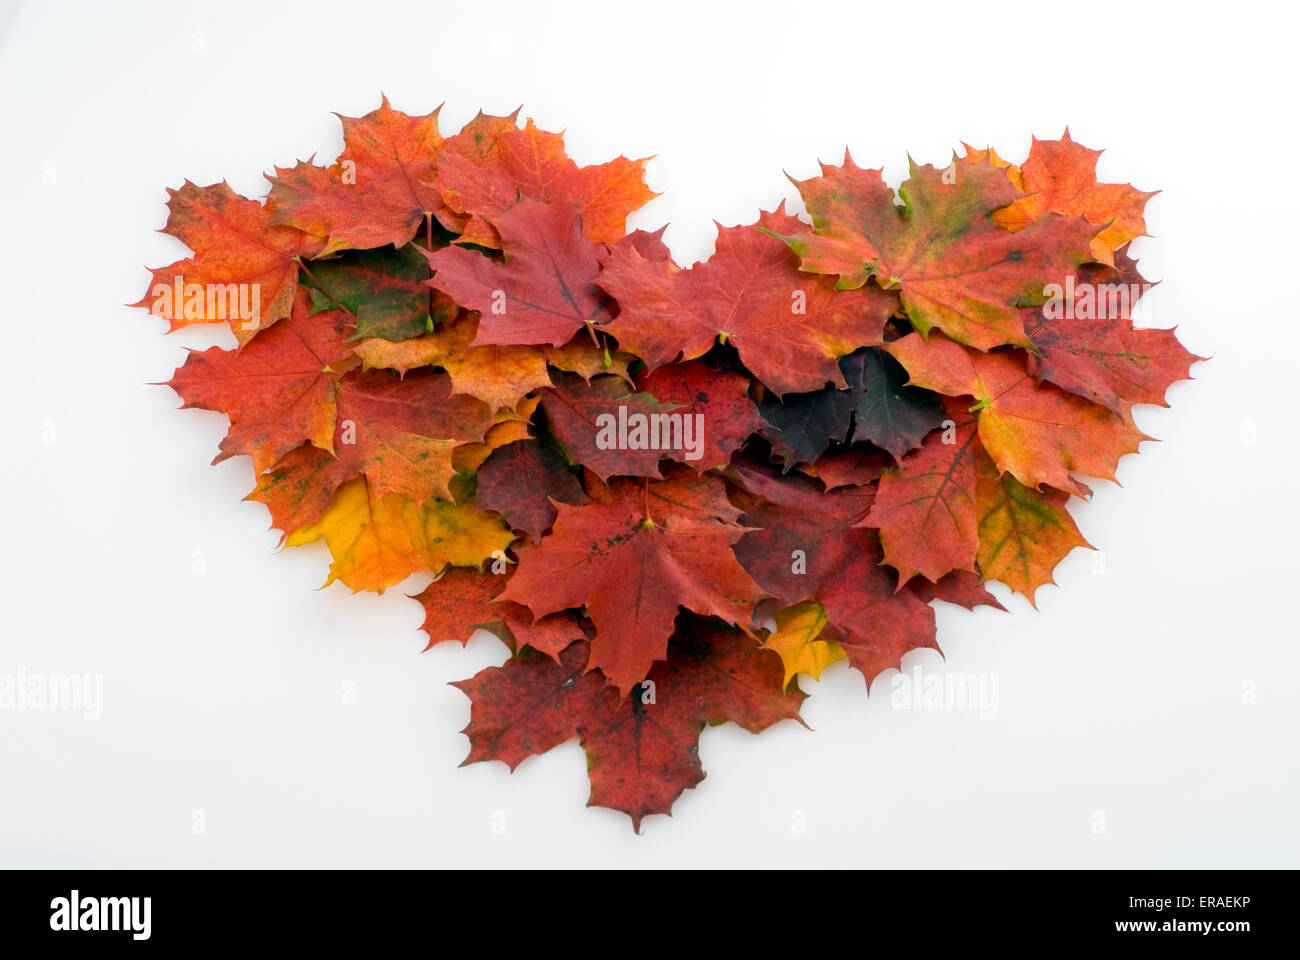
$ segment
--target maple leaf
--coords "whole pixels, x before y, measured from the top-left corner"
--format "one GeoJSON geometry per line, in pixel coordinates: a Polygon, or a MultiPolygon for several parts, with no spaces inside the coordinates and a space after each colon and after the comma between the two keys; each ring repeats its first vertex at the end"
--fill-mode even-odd
{"type": "Polygon", "coordinates": [[[476,569],[457,567],[448,570],[414,597],[425,609],[426,618],[422,628],[429,636],[428,649],[441,642],[458,640],[465,644],[474,630],[481,628],[493,633],[517,653],[522,646],[527,646],[557,660],[562,652],[572,644],[587,638],[582,622],[572,611],[561,611],[536,620],[526,607],[508,601],[496,602],[507,580],[504,576],[484,573],[476,569]]]}
{"type": "Polygon", "coordinates": [[[847,442],[852,431],[854,410],[858,399],[858,391],[831,386],[813,392],[788,394],[781,398],[765,394],[759,405],[760,417],[769,428],[763,432],[777,452],[787,459],[787,468],[797,462],[810,463],[817,460],[834,444],[847,442]]]}
{"type": "Polygon", "coordinates": [[[1158,193],[1138,191],[1129,184],[1102,184],[1096,179],[1096,164],[1103,151],[1089,149],[1073,141],[1067,128],[1060,140],[1033,140],[1028,158],[1018,167],[1008,167],[1008,177],[1016,187],[1027,194],[994,215],[995,222],[1011,231],[1021,231],[1050,212],[1083,219],[1102,228],[1090,242],[1091,258],[1103,264],[1114,265],[1113,254],[1117,249],[1135,238],[1146,235],[1144,209],[1147,201],[1158,193]]]}
{"type": "Polygon", "coordinates": [[[437,110],[420,118],[391,109],[385,96],[379,108],[360,118],[339,116],[343,128],[345,147],[337,162],[326,168],[302,161],[293,168],[276,168],[276,176],[267,178],[271,184],[270,199],[274,205],[274,223],[296,227],[314,236],[328,238],[316,255],[324,256],[342,249],[366,249],[390,245],[401,248],[411,241],[420,225],[443,206],[436,190],[428,186],[443,139],[438,131],[437,110]]]}
{"type": "Polygon", "coordinates": [[[1068,289],[1081,292],[1079,298],[1022,311],[1025,327],[1035,350],[1027,356],[1029,373],[1125,416],[1133,404],[1145,403],[1165,406],[1165,392],[1174,381],[1190,378],[1190,363],[1203,359],[1190,353],[1178,341],[1173,330],[1135,329],[1130,318],[1136,303],[1149,286],[1125,251],[1116,251],[1116,269],[1097,264],[1084,264],[1068,289]],[[1090,295],[1084,301],[1082,291],[1090,295]]]}
{"type": "Polygon", "coordinates": [[[213,463],[241,454],[250,455],[259,474],[305,440],[325,450],[332,450],[339,377],[351,361],[350,348],[345,341],[350,331],[348,317],[339,310],[310,315],[308,294],[300,290],[291,317],[265,331],[241,350],[210,349],[191,352],[169,383],[183,401],[183,408],[202,408],[228,414],[231,426],[213,463]]]}
{"type": "Polygon", "coordinates": [[[1083,219],[1050,214],[1014,234],[995,223],[991,214],[1022,196],[1003,171],[990,165],[963,165],[952,182],[945,182],[945,171],[911,162],[909,179],[898,188],[904,206],[897,206],[879,171],[858,168],[847,154],[841,167],[822,166],[822,176],[795,182],[813,220],[813,232],[778,231],[801,259],[801,270],[838,276],[841,289],[860,289],[872,276],[886,289],[897,289],[909,320],[923,335],[936,327],[956,340],[985,351],[1001,344],[1028,344],[1017,308],[1043,302],[1045,286],[1070,274],[1089,257],[1089,243],[1098,230],[1083,219]]]}
{"type": "Polygon", "coordinates": [[[738,372],[716,369],[701,360],[663,367],[642,377],[637,385],[640,389],[674,408],[673,412],[683,418],[694,417],[697,425],[693,433],[698,449],[675,448],[664,451],[664,457],[691,465],[698,472],[727,465],[732,452],[741,448],[750,435],[759,431],[762,425],[757,409],[748,396],[750,381],[738,372]]]}
{"type": "Polygon", "coordinates": [[[897,469],[884,472],[873,504],[863,524],[878,529],[885,560],[898,571],[900,584],[919,574],[934,582],[953,570],[973,570],[979,541],[975,498],[976,456],[983,453],[977,442],[975,419],[954,402],[949,404],[953,427],[928,435],[923,446],[903,459],[897,469]]]}
{"type": "Polygon", "coordinates": [[[942,408],[933,393],[906,386],[907,372],[888,354],[876,348],[866,348],[839,360],[847,389],[829,387],[814,393],[788,395],[780,400],[766,396],[760,407],[763,419],[777,432],[769,439],[794,458],[808,463],[817,460],[834,442],[869,441],[899,459],[943,420],[942,408]]]}
{"type": "Polygon", "coordinates": [[[1040,491],[1023,485],[1009,473],[1001,473],[989,458],[977,458],[977,500],[979,545],[977,560],[983,576],[1000,581],[1028,598],[1033,605],[1036,588],[1046,583],[1054,583],[1051,570],[1075,547],[1091,548],[1066,510],[1068,495],[1057,490],[1040,491]]]}
{"type": "Polygon", "coordinates": [[[435,292],[431,302],[428,265],[424,256],[412,246],[396,250],[390,247],[346,253],[336,259],[315,261],[307,271],[313,286],[313,309],[343,307],[355,317],[356,329],[353,339],[380,338],[390,341],[402,341],[425,333],[434,326],[448,322],[456,315],[457,307],[447,296],[435,292]]]}
{"type": "Polygon", "coordinates": [[[447,375],[425,370],[400,378],[387,370],[350,374],[338,385],[337,426],[333,449],[339,460],[329,468],[345,479],[364,473],[377,497],[396,492],[419,502],[434,496],[450,499],[449,482],[455,472],[452,459],[454,449],[463,444],[483,441],[493,421],[485,405],[470,397],[454,395],[447,375]]]}
{"type": "Polygon", "coordinates": [[[788,232],[802,225],[786,213],[783,205],[774,212],[761,212],[757,224],[725,228],[719,225],[715,253],[709,260],[682,271],[665,255],[644,253],[655,245],[648,235],[615,243],[604,258],[597,282],[619,303],[619,314],[605,329],[619,340],[620,348],[640,357],[651,370],[681,357],[685,361],[704,355],[718,340],[734,345],[746,367],[774,394],[820,390],[828,381],[842,388],[846,384],[835,360],[862,346],[882,342],[883,325],[899,305],[895,296],[873,289],[850,294],[836,293],[833,283],[802,274],[784,244],[768,232],[788,232]]]}
{"type": "MultiPolygon", "coordinates": [[[[551,389],[542,392],[541,405],[553,434],[564,446],[571,460],[589,468],[604,481],[615,475],[661,478],[660,460],[674,452],[669,449],[672,430],[657,419],[661,416],[683,416],[674,405],[662,403],[648,392],[632,390],[623,379],[613,376],[595,377],[589,384],[575,378],[564,378],[551,389]],[[626,434],[627,444],[621,446],[617,440],[620,431],[626,434]]],[[[686,421],[679,420],[678,436],[683,434],[686,421]]]]}
{"type": "Polygon", "coordinates": [[[887,467],[893,464],[893,457],[881,450],[871,448],[854,447],[821,456],[815,462],[802,464],[799,468],[800,472],[821,480],[828,491],[839,487],[864,485],[877,481],[887,467]]]}
{"type": "Polygon", "coordinates": [[[947,574],[934,584],[923,578],[910,580],[907,587],[923,602],[929,603],[937,599],[973,610],[980,606],[989,606],[1005,612],[1006,608],[990,593],[984,585],[980,574],[959,570],[947,574]]]}
{"type": "Polygon", "coordinates": [[[822,671],[831,664],[845,658],[844,649],[834,640],[818,639],[828,624],[825,608],[814,602],[804,602],[778,611],[774,616],[776,628],[764,641],[764,647],[777,653],[781,658],[785,673],[783,684],[786,688],[797,673],[805,673],[817,680],[822,671]]]}
{"type": "Polygon", "coordinates": [[[256,487],[244,498],[264,503],[271,513],[273,527],[282,531],[281,544],[295,530],[318,523],[328,510],[334,493],[341,482],[330,468],[335,459],[327,452],[309,443],[294,449],[257,477],[256,487]]]}
{"type": "Polygon", "coordinates": [[[519,567],[501,597],[527,605],[538,617],[565,608],[584,606],[596,627],[588,668],[598,668],[624,696],[645,677],[654,661],[663,659],[679,606],[732,623],[743,623],[763,592],[737,562],[730,548],[746,531],[735,522],[739,512],[727,501],[724,482],[716,476],[685,474],[658,483],[619,481],[607,489],[605,501],[577,507],[559,502],[553,532],[520,557],[519,567]]]}
{"type": "Polygon", "coordinates": [[[340,486],[329,508],[317,523],[294,530],[284,541],[288,547],[325,539],[333,558],[326,586],[339,579],[353,591],[367,590],[381,593],[419,570],[441,571],[447,565],[476,567],[511,544],[513,536],[497,517],[476,511],[473,502],[452,503],[434,499],[424,505],[394,492],[379,496],[364,475],[340,486]]]}
{"type": "Polygon", "coordinates": [[[245,344],[259,331],[290,315],[298,286],[299,258],[314,256],[321,248],[321,240],[294,228],[272,224],[273,207],[237,195],[225,181],[202,188],[187,180],[179,190],[168,190],[169,219],[161,231],[182,240],[195,254],[153,272],[148,294],[135,304],[169,320],[171,331],[193,323],[228,322],[240,345],[245,344]],[[259,316],[242,317],[239,308],[255,306],[259,316]]]}
{"type": "Polygon", "coordinates": [[[1024,188],[1022,182],[1019,178],[1019,167],[1002,158],[993,148],[977,148],[963,141],[962,145],[966,154],[961,158],[966,164],[987,165],[1002,169],[1009,169],[1015,172],[1007,174],[1012,177],[1012,182],[1023,192],[1024,188]]]}
{"type": "Polygon", "coordinates": [[[851,664],[865,674],[868,684],[880,671],[896,665],[907,651],[924,647],[936,648],[934,612],[906,587],[896,588],[893,575],[882,565],[883,555],[875,532],[857,525],[871,507],[875,491],[869,487],[850,487],[824,493],[816,481],[793,474],[781,477],[741,458],[732,464],[736,477],[752,497],[739,521],[752,529],[734,546],[735,557],[764,590],[790,605],[812,600],[824,606],[829,622],[841,631],[836,636],[851,664]]]}
{"type": "Polygon", "coordinates": [[[560,348],[579,331],[605,320],[609,314],[608,297],[593,282],[600,267],[596,257],[600,247],[582,234],[579,210],[575,204],[549,204],[524,198],[492,220],[502,239],[503,259],[498,259],[455,245],[426,254],[435,275],[430,283],[461,305],[480,314],[476,344],[548,344],[560,348]]]}
{"type": "Polygon", "coordinates": [[[447,141],[432,182],[449,208],[467,217],[460,242],[497,248],[501,242],[491,222],[516,202],[520,195],[548,203],[571,203],[577,205],[585,235],[594,241],[615,241],[624,235],[626,217],[657,195],[644,184],[644,168],[648,158],[634,161],[621,157],[604,164],[580,167],[566,154],[562,135],[540,130],[530,118],[522,130],[517,127],[517,113],[508,117],[478,116],[447,141]]]}
{"type": "Polygon", "coordinates": [[[974,396],[978,412],[978,433],[985,449],[1000,469],[1011,471],[1023,484],[1034,487],[1045,483],[1067,492],[1085,493],[1087,488],[1070,477],[1070,470],[1112,481],[1119,456],[1137,451],[1139,442],[1148,438],[1129,422],[1112,411],[1045,383],[1037,386],[1016,352],[979,353],[937,334],[926,341],[916,332],[886,346],[909,372],[912,383],[948,396],[974,396]]]}
{"type": "Polygon", "coordinates": [[[581,505],[590,502],[578,479],[561,454],[548,443],[537,439],[529,439],[506,445],[494,451],[479,468],[476,499],[480,508],[499,512],[515,530],[523,530],[535,544],[554,523],[557,513],[552,500],[575,505],[581,505]]]}
{"type": "Polygon", "coordinates": [[[669,813],[675,798],[704,779],[697,743],[704,726],[730,720],[755,733],[785,719],[797,720],[804,694],[798,689],[783,691],[781,661],[743,632],[684,615],[674,636],[668,661],[655,667],[648,677],[654,693],[623,698],[587,668],[587,643],[575,643],[562,654],[558,663],[526,652],[455,685],[471,699],[471,721],[464,731],[471,743],[465,764],[498,759],[514,770],[526,757],[544,752],[577,736],[587,754],[591,792],[588,804],[609,807],[629,814],[638,833],[644,816],[669,813]]]}
{"type": "Polygon", "coordinates": [[[882,350],[868,349],[849,358],[853,373],[845,375],[851,384],[861,384],[860,394],[854,409],[853,441],[867,441],[889,452],[896,461],[920,444],[923,438],[943,421],[942,406],[932,394],[906,385],[908,374],[892,356],[882,350]]]}
{"type": "Polygon", "coordinates": [[[795,474],[778,476],[769,468],[740,455],[734,459],[730,474],[750,497],[735,499],[742,509],[741,522],[748,530],[734,552],[742,564],[768,593],[789,604],[816,598],[821,591],[845,576],[846,565],[876,537],[871,531],[854,529],[853,524],[867,514],[876,493],[872,487],[852,487],[826,492],[817,481],[795,474]]]}

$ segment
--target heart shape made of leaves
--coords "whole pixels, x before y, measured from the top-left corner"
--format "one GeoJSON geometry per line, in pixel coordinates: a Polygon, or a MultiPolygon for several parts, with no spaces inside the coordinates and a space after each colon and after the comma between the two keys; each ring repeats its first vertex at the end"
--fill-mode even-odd
{"type": "Polygon", "coordinates": [[[777,206],[748,225],[719,227],[715,254],[683,269],[657,233],[625,230],[626,217],[652,199],[642,159],[578,166],[559,136],[513,116],[477,116],[451,137],[440,132],[438,113],[411,117],[383,102],[371,114],[342,119],[345,147],[334,163],[276,168],[264,202],[239,196],[224,183],[171,190],[165,230],[194,253],[154,272],[142,305],[177,329],[193,323],[229,323],[237,346],[192,352],[169,383],[186,405],[227,413],[231,426],[216,458],[250,455],[257,479],[249,498],[265,504],[288,546],[324,539],[333,557],[328,580],[379,593],[418,572],[435,575],[419,595],[430,646],[489,629],[511,648],[510,660],[457,685],[472,699],[469,760],[519,761],[577,737],[588,754],[592,803],[626,811],[635,827],[703,778],[697,747],[702,727],[729,719],[754,732],[798,715],[805,694],[790,681],[844,659],[870,681],[913,649],[937,648],[933,602],[1003,608],[983,583],[995,579],[1032,600],[1064,555],[1087,544],[1066,508],[1090,492],[1078,476],[1113,479],[1118,459],[1146,440],[1130,415],[1135,404],[1158,404],[1197,359],[1168,331],[1134,325],[1149,287],[1128,252],[1152,193],[1096,181],[1097,152],[1070,140],[1036,141],[1021,165],[969,146],[946,167],[913,164],[896,197],[880,172],[845,161],[797,184],[811,224],[777,206]]]}

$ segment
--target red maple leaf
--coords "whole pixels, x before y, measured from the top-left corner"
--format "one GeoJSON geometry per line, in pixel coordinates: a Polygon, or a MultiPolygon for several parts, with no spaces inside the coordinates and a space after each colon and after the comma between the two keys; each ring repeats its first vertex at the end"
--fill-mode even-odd
{"type": "Polygon", "coordinates": [[[491,221],[501,235],[503,259],[495,259],[479,252],[454,245],[427,254],[435,274],[430,283],[466,308],[479,312],[479,324],[475,344],[546,344],[561,347],[579,331],[605,320],[609,314],[608,298],[594,282],[599,266],[596,255],[601,247],[583,235],[577,205],[522,199],[491,221]]]}
{"type": "Polygon", "coordinates": [[[896,588],[895,577],[882,564],[883,554],[875,532],[857,525],[871,507],[876,493],[872,487],[847,487],[825,493],[817,482],[795,474],[781,477],[754,463],[738,459],[732,469],[751,496],[739,521],[752,529],[736,544],[735,553],[741,564],[764,589],[788,605],[812,599],[822,604],[852,665],[861,670],[869,683],[882,670],[895,666],[908,650],[927,647],[936,649],[934,611],[906,587],[896,588]]]}
{"type": "Polygon", "coordinates": [[[620,376],[599,376],[587,383],[577,377],[563,377],[553,388],[542,391],[542,406],[553,434],[563,444],[571,459],[589,468],[604,481],[615,475],[661,478],[660,461],[674,452],[667,447],[673,431],[655,426],[656,434],[651,436],[652,418],[662,415],[677,414],[680,433],[684,428],[681,411],[672,405],[662,403],[649,392],[632,390],[620,376]]]}
{"type": "Polygon", "coordinates": [[[975,496],[976,457],[984,455],[977,439],[975,419],[959,403],[949,402],[947,408],[952,426],[929,434],[921,448],[906,456],[896,469],[884,472],[873,504],[862,525],[878,528],[885,559],[898,570],[900,582],[906,582],[918,573],[933,582],[952,571],[973,571],[978,547],[978,521],[975,496]]]}
{"type": "Polygon", "coordinates": [[[360,118],[339,116],[343,126],[345,147],[335,164],[322,168],[307,161],[290,168],[276,168],[269,197],[275,208],[274,222],[299,228],[315,236],[328,238],[318,255],[326,255],[342,249],[367,249],[392,244],[399,247],[409,243],[423,222],[442,207],[442,200],[429,184],[443,139],[438,131],[438,110],[424,116],[411,116],[392,109],[384,96],[379,108],[360,118]]]}
{"type": "Polygon", "coordinates": [[[479,468],[476,501],[480,509],[494,510],[502,514],[514,529],[524,531],[535,544],[554,523],[557,513],[552,500],[577,505],[590,502],[577,477],[557,450],[546,441],[532,438],[507,444],[493,451],[479,468]]]}
{"type": "Polygon", "coordinates": [[[242,453],[252,456],[259,473],[306,440],[324,450],[332,450],[336,415],[337,381],[353,361],[348,343],[350,319],[341,311],[327,311],[311,315],[308,295],[301,289],[291,317],[267,330],[241,350],[233,351],[215,347],[190,355],[168,384],[181,396],[185,408],[196,407],[226,413],[232,422],[214,463],[242,453]]]}
{"type": "Polygon", "coordinates": [[[598,502],[581,506],[557,504],[558,516],[552,533],[520,557],[520,564],[502,597],[528,606],[537,616],[584,605],[596,628],[588,667],[599,668],[624,696],[646,676],[655,660],[663,659],[679,606],[732,623],[748,623],[753,603],[764,593],[736,561],[730,548],[746,531],[736,522],[739,512],[727,500],[724,483],[718,476],[685,474],[660,482],[619,481],[602,491],[598,502]]]}
{"type": "Polygon", "coordinates": [[[572,644],[587,639],[582,620],[572,611],[561,611],[535,620],[528,608],[514,602],[497,600],[508,579],[504,576],[467,568],[451,568],[414,598],[424,606],[426,618],[422,628],[429,636],[428,649],[441,642],[458,640],[465,644],[475,629],[482,628],[492,632],[515,652],[527,646],[559,661],[560,654],[572,644]]]}
{"type": "Polygon", "coordinates": [[[591,792],[589,803],[627,812],[638,832],[644,816],[669,813],[675,798],[704,779],[697,744],[704,726],[730,720],[755,733],[785,719],[796,719],[804,694],[796,687],[783,691],[783,671],[778,657],[762,648],[747,634],[686,614],[679,621],[667,662],[655,666],[638,696],[622,697],[586,667],[590,657],[586,642],[574,643],[555,661],[523,653],[501,667],[489,667],[472,678],[456,684],[472,701],[471,721],[464,731],[471,741],[467,763],[498,759],[513,769],[530,755],[543,753],[576,736],[587,753],[591,792]]]}
{"type": "Polygon", "coordinates": [[[645,159],[632,161],[622,156],[608,163],[579,167],[565,152],[563,136],[539,129],[530,118],[521,130],[517,125],[517,112],[507,117],[491,117],[481,113],[445,143],[432,183],[450,209],[465,217],[457,226],[462,234],[459,242],[491,247],[500,246],[500,239],[491,222],[516,202],[520,195],[548,203],[572,203],[578,206],[584,232],[592,241],[615,241],[624,235],[626,217],[657,195],[644,184],[645,159]]]}
{"type": "Polygon", "coordinates": [[[333,449],[339,460],[329,469],[342,481],[364,473],[377,497],[393,491],[420,502],[434,496],[452,500],[449,484],[455,472],[451,455],[458,446],[483,440],[492,422],[487,406],[474,398],[454,394],[449,376],[425,369],[401,377],[389,370],[354,371],[338,384],[337,424],[333,449]]]}
{"type": "Polygon", "coordinates": [[[1166,405],[1165,394],[1174,381],[1190,378],[1190,364],[1202,359],[1190,353],[1178,341],[1173,330],[1135,329],[1131,317],[1150,286],[1125,250],[1115,252],[1115,270],[1099,264],[1083,264],[1069,288],[1074,295],[1043,306],[1022,310],[1022,318],[1034,350],[1027,356],[1028,372],[1125,416],[1133,404],[1166,405]]]}
{"type": "Polygon", "coordinates": [[[689,360],[703,355],[718,341],[734,345],[747,368],[774,394],[820,390],[828,382],[844,388],[845,382],[836,360],[862,346],[881,342],[884,323],[899,305],[895,297],[875,289],[849,294],[836,292],[832,282],[803,274],[783,243],[767,232],[790,232],[803,225],[782,208],[761,214],[755,225],[719,228],[716,251],[709,260],[682,271],[665,253],[654,252],[656,243],[647,236],[617,242],[603,259],[598,282],[619,304],[619,315],[605,328],[619,340],[620,348],[639,356],[652,370],[676,359],[689,360]]]}
{"type": "Polygon", "coordinates": [[[664,452],[667,458],[685,463],[700,471],[727,466],[732,453],[742,447],[750,435],[759,431],[763,425],[757,409],[749,396],[750,379],[734,371],[718,370],[700,360],[657,369],[639,380],[639,389],[672,406],[672,412],[683,418],[689,416],[695,418],[691,433],[694,449],[686,449],[684,443],[664,452]]]}

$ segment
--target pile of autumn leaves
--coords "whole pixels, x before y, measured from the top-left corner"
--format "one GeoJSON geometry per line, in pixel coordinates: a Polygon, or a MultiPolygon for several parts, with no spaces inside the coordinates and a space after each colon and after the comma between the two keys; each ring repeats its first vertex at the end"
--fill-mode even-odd
{"type": "Polygon", "coordinates": [[[1065,505],[1088,490],[1073,474],[1112,479],[1117,460],[1144,439],[1129,415],[1134,403],[1158,403],[1194,360],[1169,331],[1135,329],[1128,315],[1075,319],[1042,308],[1047,284],[1143,284],[1123,245],[1144,232],[1145,193],[1095,180],[1096,153],[1069,141],[1037,141],[1020,167],[971,148],[946,169],[914,165],[896,200],[879,173],[846,162],[798,184],[813,227],[777,208],[752,225],[720,228],[713,257],[683,270],[656,233],[625,232],[625,217],[652,198],[639,160],[580,167],[565,155],[562,137],[509,117],[480,116],[446,139],[433,116],[410,117],[383,104],[368,116],[342,119],[346,147],[334,165],[277,168],[265,203],[238,196],[225,183],[172,190],[166,231],[192,248],[193,256],[156,271],[142,306],[157,307],[165,287],[186,293],[169,312],[172,328],[212,320],[211,285],[258,285],[259,322],[233,324],[238,348],[193,351],[170,383],[187,405],[227,413],[231,426],[217,457],[252,456],[260,500],[291,546],[324,538],[334,558],[328,581],[379,592],[422,570],[438,575],[420,595],[431,645],[489,628],[514,650],[511,660],[458,685],[473,699],[469,760],[519,761],[578,736],[590,758],[591,802],[627,811],[636,825],[702,779],[697,742],[703,725],[730,719],[755,732],[798,713],[803,695],[791,679],[845,658],[870,680],[914,648],[936,648],[933,600],[999,606],[982,581],[996,579],[1031,598],[1065,554],[1085,544],[1065,505]],[[701,450],[610,449],[597,442],[601,414],[701,414],[701,450]]]}

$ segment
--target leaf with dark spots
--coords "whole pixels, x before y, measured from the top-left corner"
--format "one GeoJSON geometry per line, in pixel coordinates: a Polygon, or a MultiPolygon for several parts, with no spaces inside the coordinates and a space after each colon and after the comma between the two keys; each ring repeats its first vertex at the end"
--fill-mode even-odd
{"type": "Polygon", "coordinates": [[[858,290],[872,277],[883,289],[897,289],[910,323],[923,334],[937,327],[955,340],[985,351],[1001,344],[1028,345],[1018,308],[1043,301],[1045,285],[1057,282],[1090,258],[1089,243],[1099,230],[1083,218],[1049,214],[1015,234],[994,223],[993,213],[1024,196],[1008,179],[1005,170],[986,164],[955,164],[946,170],[911,163],[909,178],[898,189],[904,205],[895,205],[893,191],[883,180],[880,170],[859,169],[847,155],[843,167],[822,166],[822,176],[796,183],[813,220],[813,230],[783,231],[787,244],[800,256],[803,271],[839,276],[839,287],[858,290]]]}
{"type": "Polygon", "coordinates": [[[650,393],[634,390],[619,376],[599,376],[587,383],[576,377],[562,377],[553,389],[543,390],[541,404],[553,433],[563,445],[572,461],[589,468],[604,481],[615,475],[660,478],[660,460],[672,454],[673,420],[658,418],[676,416],[676,434],[682,437],[687,426],[675,405],[662,403],[650,393]]]}
{"type": "Polygon", "coordinates": [[[671,442],[665,456],[693,467],[697,472],[726,466],[732,453],[742,447],[750,435],[760,430],[762,423],[755,405],[748,395],[750,380],[739,373],[715,369],[703,361],[692,361],[659,369],[639,379],[639,389],[674,408],[671,412],[682,419],[669,421],[670,426],[681,423],[676,442],[671,442]],[[688,423],[686,417],[695,418],[688,423]]]}
{"type": "Polygon", "coordinates": [[[271,514],[273,528],[282,531],[281,544],[290,535],[303,527],[314,525],[325,515],[340,481],[330,467],[335,459],[326,451],[308,443],[292,450],[257,478],[257,487],[244,499],[259,501],[266,505],[271,514]]]}

